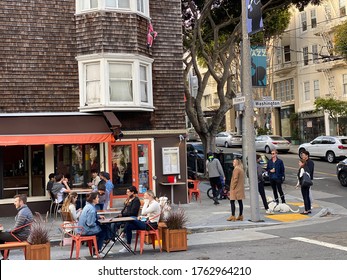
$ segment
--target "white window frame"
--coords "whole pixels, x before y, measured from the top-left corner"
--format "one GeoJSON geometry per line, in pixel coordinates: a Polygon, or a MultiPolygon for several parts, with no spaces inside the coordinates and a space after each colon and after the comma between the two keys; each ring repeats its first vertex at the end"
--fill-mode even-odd
{"type": "Polygon", "coordinates": [[[347,96],[347,74],[343,74],[342,76],[342,80],[343,94],[345,96],[347,96]]]}
{"type": "Polygon", "coordinates": [[[320,97],[320,85],[319,80],[314,80],[313,83],[314,99],[316,99],[320,97]]]}
{"type": "Polygon", "coordinates": [[[306,102],[310,101],[310,83],[309,81],[305,81],[303,84],[303,92],[304,90],[303,98],[304,100],[302,101],[306,102]]]}
{"type": "Polygon", "coordinates": [[[304,11],[300,13],[300,17],[301,27],[302,32],[306,32],[307,30],[307,15],[305,11],[304,11]]]}
{"type": "Polygon", "coordinates": [[[79,69],[80,99],[80,111],[84,112],[93,111],[101,111],[107,109],[117,111],[154,111],[153,100],[152,77],[152,64],[154,60],[145,56],[128,54],[94,54],[92,55],[86,55],[77,57],[79,69]],[[131,70],[132,88],[132,101],[111,101],[110,94],[110,79],[109,72],[111,63],[128,64],[132,66],[131,70]],[[94,103],[88,104],[87,100],[86,75],[86,66],[96,63],[99,63],[100,67],[100,103],[94,103]],[[140,66],[145,67],[146,73],[147,96],[148,100],[147,102],[141,101],[141,91],[140,66]]]}
{"type": "Polygon", "coordinates": [[[76,14],[86,13],[91,12],[98,10],[105,10],[109,11],[135,13],[139,14],[148,18],[150,18],[149,7],[149,0],[129,0],[129,8],[124,8],[117,6],[120,4],[117,2],[121,0],[112,0],[115,1],[116,7],[111,6],[106,4],[108,0],[76,0],[75,5],[76,10],[76,14]],[[97,1],[97,7],[91,8],[82,8],[85,1],[97,1]]]}

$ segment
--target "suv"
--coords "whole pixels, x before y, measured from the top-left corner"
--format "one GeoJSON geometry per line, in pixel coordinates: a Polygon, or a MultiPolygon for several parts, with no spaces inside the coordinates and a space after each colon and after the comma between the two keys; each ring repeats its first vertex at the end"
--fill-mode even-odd
{"type": "Polygon", "coordinates": [[[311,157],[318,157],[326,159],[329,163],[333,163],[339,158],[345,158],[347,155],[347,136],[319,136],[312,141],[308,143],[301,144],[298,149],[298,154],[301,159],[301,153],[305,150],[309,152],[311,157]]]}
{"type": "Polygon", "coordinates": [[[191,142],[186,144],[187,154],[187,165],[191,170],[195,172],[196,171],[199,173],[204,173],[205,157],[203,144],[200,142],[191,142]]]}
{"type": "Polygon", "coordinates": [[[340,182],[341,185],[345,187],[347,187],[347,159],[343,159],[345,160],[339,162],[336,166],[336,171],[337,177],[340,182]]]}

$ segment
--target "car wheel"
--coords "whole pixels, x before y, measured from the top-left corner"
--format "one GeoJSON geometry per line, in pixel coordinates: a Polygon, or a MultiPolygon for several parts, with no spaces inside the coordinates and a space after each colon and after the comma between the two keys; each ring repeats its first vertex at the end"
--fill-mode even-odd
{"type": "Polygon", "coordinates": [[[347,172],[343,171],[341,172],[340,173],[338,178],[339,180],[341,185],[345,187],[347,187],[347,172]]]}
{"type": "Polygon", "coordinates": [[[228,142],[225,142],[225,146],[224,144],[225,148],[226,148],[230,147],[229,146],[228,142]]]}
{"type": "Polygon", "coordinates": [[[303,148],[301,148],[298,153],[300,160],[302,157],[302,153],[306,150],[303,148]]]}
{"type": "Polygon", "coordinates": [[[271,152],[271,150],[269,146],[266,146],[265,149],[265,153],[270,154],[271,152]]]}
{"type": "Polygon", "coordinates": [[[330,163],[333,163],[335,160],[335,155],[332,151],[328,151],[330,152],[327,152],[326,156],[326,160],[330,163]]]}

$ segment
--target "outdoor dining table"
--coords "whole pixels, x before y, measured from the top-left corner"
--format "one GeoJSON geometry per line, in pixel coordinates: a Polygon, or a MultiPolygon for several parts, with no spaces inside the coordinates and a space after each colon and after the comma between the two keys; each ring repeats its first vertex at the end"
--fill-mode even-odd
{"type": "Polygon", "coordinates": [[[83,195],[84,195],[88,194],[92,192],[92,189],[90,188],[73,188],[72,191],[76,192],[79,197],[80,202],[80,206],[82,207],[83,201],[83,195]]]}
{"type": "MultiPolygon", "coordinates": [[[[133,217],[120,217],[116,218],[112,218],[100,219],[98,220],[100,224],[110,224],[120,222],[127,222],[135,220],[133,217]]],[[[104,257],[104,259],[117,241],[122,244],[122,246],[128,250],[130,252],[135,255],[135,253],[122,239],[117,232],[113,232],[115,238],[111,240],[112,243],[110,247],[105,254],[104,257]]],[[[107,244],[102,248],[101,252],[104,251],[108,244],[107,244]]]]}
{"type": "Polygon", "coordinates": [[[119,209],[113,208],[108,208],[110,209],[102,210],[97,210],[97,214],[102,215],[113,215],[117,216],[122,213],[121,212],[119,209]]]}

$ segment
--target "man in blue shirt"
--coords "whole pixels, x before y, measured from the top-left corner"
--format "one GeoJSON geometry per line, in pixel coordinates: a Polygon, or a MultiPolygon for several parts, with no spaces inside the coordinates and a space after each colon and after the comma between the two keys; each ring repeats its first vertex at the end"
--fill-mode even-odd
{"type": "Polygon", "coordinates": [[[107,210],[109,207],[109,202],[111,198],[111,194],[113,193],[114,186],[111,180],[110,179],[110,174],[107,172],[101,172],[100,174],[100,178],[106,182],[105,187],[106,185],[106,191],[109,195],[107,200],[105,201],[105,205],[107,205],[107,210]]]}

